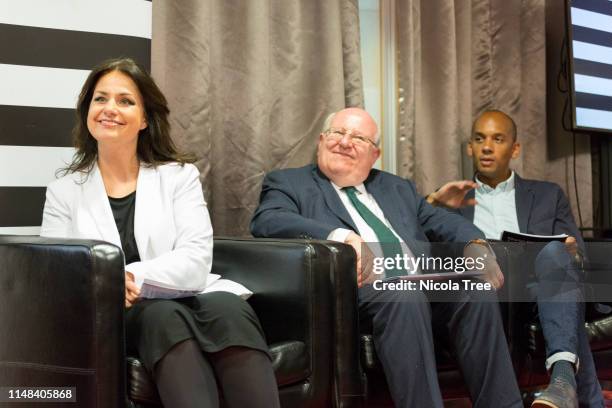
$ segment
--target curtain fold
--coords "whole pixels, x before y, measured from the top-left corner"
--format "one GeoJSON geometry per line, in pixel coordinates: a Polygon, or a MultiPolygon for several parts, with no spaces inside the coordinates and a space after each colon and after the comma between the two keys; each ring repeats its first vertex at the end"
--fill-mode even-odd
{"type": "MultiPolygon", "coordinates": [[[[516,120],[523,151],[520,158],[514,162],[514,168],[524,177],[558,182],[572,199],[573,189],[571,152],[567,151],[572,137],[561,140],[557,132],[547,132],[547,123],[561,122],[560,113],[547,111],[547,98],[557,98],[547,86],[557,72],[547,72],[547,37],[547,7],[556,10],[555,14],[548,13],[556,22],[549,22],[549,26],[563,27],[562,4],[536,0],[507,1],[503,0],[396,0],[397,30],[399,107],[397,140],[398,174],[415,180],[420,191],[426,194],[449,180],[472,177],[471,160],[466,157],[465,146],[470,136],[472,120],[483,110],[493,108],[504,110],[516,120]]],[[[581,148],[577,174],[583,198],[591,195],[591,172],[587,148],[581,148]]],[[[592,209],[581,207],[587,225],[592,216],[592,209]]]]}
{"type": "Polygon", "coordinates": [[[359,29],[357,0],[263,0],[255,1],[233,0],[187,0],[179,2],[153,1],[152,72],[170,102],[173,139],[184,149],[195,153],[216,235],[248,236],[248,222],[258,202],[262,178],[266,172],[278,168],[301,166],[313,160],[318,134],[327,114],[347,106],[362,106],[363,100],[359,51],[359,29]]]}
{"type": "MultiPolygon", "coordinates": [[[[152,71],[169,100],[174,138],[181,147],[196,154],[216,234],[248,236],[248,222],[257,202],[263,175],[272,169],[304,165],[314,159],[316,138],[326,114],[348,106],[363,106],[357,0],[203,0],[187,0],[180,2],[153,2],[152,71]]],[[[464,154],[473,118],[484,109],[499,108],[515,118],[523,151],[513,167],[524,177],[558,182],[569,195],[576,214],[570,137],[559,131],[560,113],[551,108],[553,78],[545,63],[553,47],[547,31],[562,31],[562,7],[551,0],[396,0],[398,75],[398,126],[397,143],[398,175],[414,179],[423,194],[450,180],[472,177],[471,160],[464,154]]],[[[592,183],[588,141],[578,140],[577,175],[581,197],[591,197],[592,183]]],[[[585,225],[590,225],[593,209],[584,205],[581,209],[585,225]]]]}

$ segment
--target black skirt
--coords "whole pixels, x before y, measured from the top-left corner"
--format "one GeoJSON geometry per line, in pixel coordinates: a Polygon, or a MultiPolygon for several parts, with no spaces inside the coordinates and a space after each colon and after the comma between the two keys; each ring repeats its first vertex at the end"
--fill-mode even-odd
{"type": "Polygon", "coordinates": [[[137,354],[147,369],[152,372],[155,365],[174,345],[191,338],[196,340],[204,352],[211,353],[217,352],[231,346],[240,346],[262,351],[270,356],[261,326],[253,310],[248,303],[236,295],[226,292],[214,292],[196,296],[172,300],[156,299],[143,299],[126,310],[126,337],[128,354],[137,354]]]}

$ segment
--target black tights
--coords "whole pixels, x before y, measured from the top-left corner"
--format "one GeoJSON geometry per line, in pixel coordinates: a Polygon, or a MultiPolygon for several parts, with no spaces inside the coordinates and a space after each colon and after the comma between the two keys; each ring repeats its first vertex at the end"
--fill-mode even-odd
{"type": "Polygon", "coordinates": [[[218,380],[227,408],[280,408],[276,381],[268,356],[261,351],[240,347],[230,347],[219,352],[204,354],[195,340],[189,339],[174,346],[155,366],[154,377],[164,408],[206,408],[219,407],[219,398],[217,388],[218,380]]]}

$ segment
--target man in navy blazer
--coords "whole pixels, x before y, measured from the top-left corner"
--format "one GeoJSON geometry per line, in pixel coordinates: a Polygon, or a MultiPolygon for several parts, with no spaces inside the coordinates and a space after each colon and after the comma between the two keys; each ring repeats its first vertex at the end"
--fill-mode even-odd
{"type": "Polygon", "coordinates": [[[604,407],[604,402],[585,331],[583,297],[579,288],[583,272],[580,266],[580,257],[584,250],[584,243],[574,220],[567,197],[556,183],[523,179],[510,168],[510,162],[520,154],[516,126],[511,117],[501,111],[491,110],[483,113],[474,121],[467,154],[473,157],[477,172],[473,182],[465,181],[448,183],[437,192],[428,195],[428,201],[453,208],[481,229],[488,238],[499,239],[502,230],[540,235],[568,234],[565,243],[553,242],[547,244],[531,261],[535,272],[536,282],[529,285],[537,301],[539,317],[546,343],[547,355],[546,367],[552,372],[550,386],[534,400],[532,407],[551,407],[555,408],[576,407],[604,407]]]}
{"type": "MultiPolygon", "coordinates": [[[[435,294],[417,290],[377,290],[373,284],[377,276],[365,267],[369,245],[364,243],[400,241],[408,247],[403,252],[420,250],[418,242],[426,244],[431,239],[467,243],[466,248],[479,248],[493,257],[482,233],[464,218],[445,210],[432,207],[416,191],[413,183],[391,174],[372,168],[380,154],[377,124],[366,111],[351,107],[329,116],[318,143],[317,165],[271,172],[264,178],[259,206],[255,211],[251,224],[253,236],[264,237],[327,239],[342,241],[354,247],[357,257],[357,276],[360,322],[372,329],[376,350],[382,364],[396,407],[443,407],[437,378],[432,329],[441,328],[449,331],[474,407],[523,407],[506,344],[495,294],[491,291],[460,291],[453,302],[429,302],[435,294]],[[389,241],[379,238],[385,234],[391,237],[389,241]]],[[[497,288],[504,283],[496,261],[491,261],[487,279],[497,288]]]]}

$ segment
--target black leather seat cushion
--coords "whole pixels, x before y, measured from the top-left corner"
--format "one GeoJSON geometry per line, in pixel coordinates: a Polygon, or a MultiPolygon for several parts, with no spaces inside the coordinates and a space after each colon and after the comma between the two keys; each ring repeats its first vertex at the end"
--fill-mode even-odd
{"type": "MultiPolygon", "coordinates": [[[[273,359],[272,363],[278,385],[281,386],[293,384],[307,379],[311,371],[309,365],[309,357],[304,343],[297,341],[289,341],[271,345],[270,349],[273,359]]],[[[128,394],[131,400],[141,403],[150,404],[160,404],[160,400],[156,387],[149,374],[142,364],[141,361],[134,357],[127,357],[128,394]]]]}

